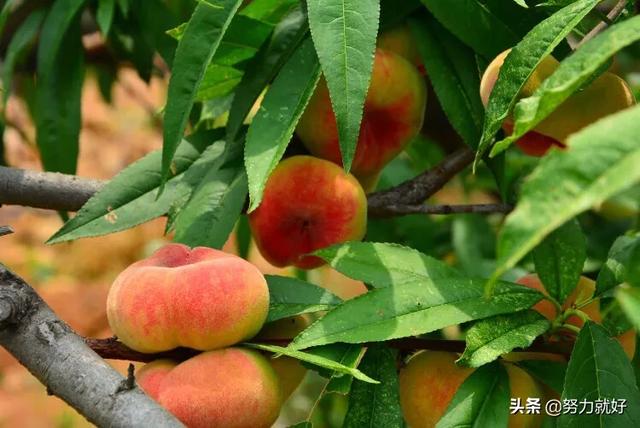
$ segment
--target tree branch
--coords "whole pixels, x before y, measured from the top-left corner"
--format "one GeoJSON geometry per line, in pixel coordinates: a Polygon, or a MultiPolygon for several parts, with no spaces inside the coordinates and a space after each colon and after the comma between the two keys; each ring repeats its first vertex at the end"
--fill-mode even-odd
{"type": "Polygon", "coordinates": [[[479,204],[457,205],[398,205],[394,204],[381,207],[376,211],[376,217],[393,217],[414,214],[423,214],[442,215],[462,213],[480,213],[484,214],[495,213],[508,213],[513,210],[513,206],[508,204],[479,204]]]}
{"type": "MultiPolygon", "coordinates": [[[[417,213],[432,214],[446,214],[462,212],[488,213],[493,212],[508,212],[509,206],[498,204],[450,206],[432,206],[420,205],[427,199],[438,191],[458,173],[470,164],[474,158],[474,152],[465,148],[453,153],[433,168],[404,183],[390,189],[368,195],[368,208],[370,217],[387,217],[417,213]]],[[[0,204],[19,205],[61,211],[78,211],[87,201],[92,196],[107,183],[103,181],[83,178],[76,176],[56,173],[32,171],[0,166],[0,204]]]]}
{"type": "MultiPolygon", "coordinates": [[[[154,354],[140,353],[129,348],[115,338],[105,339],[85,339],[86,343],[98,354],[106,359],[146,362],[167,358],[179,361],[183,361],[198,354],[200,352],[186,348],[179,348],[170,351],[154,354]]],[[[429,350],[462,353],[466,346],[463,340],[453,340],[431,339],[409,337],[400,339],[391,340],[386,343],[391,347],[405,351],[429,350]]],[[[571,352],[571,343],[567,342],[550,343],[538,338],[531,346],[525,349],[517,349],[512,352],[552,353],[568,356],[571,352]]],[[[290,339],[273,339],[271,340],[256,340],[255,343],[260,343],[285,347],[290,343],[290,339]]],[[[363,346],[368,346],[373,343],[364,343],[363,346]]]]}
{"type": "Polygon", "coordinates": [[[104,182],[65,174],[46,172],[40,172],[0,166],[0,204],[18,205],[62,211],[77,211],[95,193],[103,186],[104,182]]]}
{"type": "MultiPolygon", "coordinates": [[[[595,37],[600,33],[607,28],[609,24],[603,20],[597,24],[589,33],[584,36],[580,42],[576,45],[575,49],[577,49],[587,42],[595,37]]],[[[613,22],[625,9],[628,0],[619,0],[617,4],[610,10],[606,17],[609,22],[613,22]]]]}
{"type": "Polygon", "coordinates": [[[0,264],[0,343],[52,393],[65,401],[97,426],[121,427],[142,426],[167,427],[179,427],[183,425],[138,388],[128,389],[123,387],[127,381],[85,344],[82,338],[75,334],[66,323],[60,320],[30,286],[0,264]]]}
{"type": "Polygon", "coordinates": [[[368,196],[368,206],[369,214],[374,217],[384,217],[389,216],[386,207],[400,204],[413,205],[417,205],[421,204],[431,196],[437,192],[457,174],[469,165],[474,160],[475,154],[472,150],[465,148],[454,152],[433,168],[419,175],[413,179],[399,185],[388,190],[373,193],[368,196]]]}

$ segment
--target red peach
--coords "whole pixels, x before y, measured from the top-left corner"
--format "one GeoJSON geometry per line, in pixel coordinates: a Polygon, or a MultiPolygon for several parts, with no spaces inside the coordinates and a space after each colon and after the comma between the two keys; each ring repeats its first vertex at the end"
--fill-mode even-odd
{"type": "Polygon", "coordinates": [[[270,427],[278,416],[281,404],[281,394],[275,374],[266,360],[256,352],[239,348],[227,348],[227,349],[205,352],[178,364],[164,360],[151,363],[143,367],[138,373],[137,380],[142,389],[190,428],[210,427],[247,428],[270,427]]]}
{"type": "Polygon", "coordinates": [[[305,269],[309,269],[325,264],[319,257],[306,255],[324,247],[343,242],[362,239],[366,229],[366,219],[367,205],[365,193],[356,179],[338,166],[328,161],[308,156],[294,156],[283,161],[276,167],[266,183],[262,202],[258,208],[249,215],[249,222],[253,237],[261,253],[268,262],[277,267],[292,265],[305,269]]]}
{"type": "Polygon", "coordinates": [[[257,268],[239,257],[209,248],[199,247],[192,249],[180,244],[169,244],[157,251],[148,258],[131,265],[117,277],[110,290],[107,300],[107,316],[114,334],[126,345],[138,351],[151,353],[165,351],[181,346],[202,350],[216,349],[234,344],[252,337],[260,330],[267,316],[269,304],[269,295],[266,281],[257,268]]]}
{"type": "MultiPolygon", "coordinates": [[[[373,183],[375,177],[389,161],[399,154],[410,141],[419,133],[422,126],[426,104],[426,86],[424,80],[413,65],[401,56],[382,49],[377,49],[369,88],[365,102],[359,137],[351,172],[362,182],[373,183]]],[[[342,165],[337,126],[326,82],[321,80],[298,124],[297,133],[305,145],[314,155],[342,165]]]]}

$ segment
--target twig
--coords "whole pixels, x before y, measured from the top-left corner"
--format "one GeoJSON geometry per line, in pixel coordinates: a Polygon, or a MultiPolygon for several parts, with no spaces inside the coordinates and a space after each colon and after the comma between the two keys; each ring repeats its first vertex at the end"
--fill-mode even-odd
{"type": "Polygon", "coordinates": [[[401,204],[412,205],[419,205],[439,190],[457,174],[473,162],[476,153],[466,148],[454,152],[433,168],[410,180],[388,190],[373,193],[368,196],[368,207],[370,215],[376,217],[380,215],[387,216],[386,207],[388,206],[401,204]]]}
{"type": "Polygon", "coordinates": [[[376,211],[376,217],[382,217],[386,216],[391,217],[415,214],[424,214],[443,215],[461,213],[480,213],[484,214],[495,213],[507,213],[513,210],[513,206],[508,204],[469,204],[467,205],[389,205],[381,208],[376,211]]]}
{"type": "Polygon", "coordinates": [[[119,388],[126,380],[85,344],[82,338],[75,334],[67,324],[60,320],[30,286],[0,264],[0,345],[4,347],[41,382],[47,387],[47,391],[63,399],[91,422],[99,426],[122,427],[142,426],[165,427],[179,427],[183,425],[138,388],[123,390],[119,388]]]}
{"type": "MultiPolygon", "coordinates": [[[[591,31],[584,36],[580,42],[576,45],[575,49],[577,49],[587,42],[595,37],[605,29],[607,28],[609,24],[603,20],[595,26],[591,31]]],[[[608,22],[614,22],[617,17],[623,12],[627,4],[627,0],[619,0],[617,4],[613,7],[607,15],[608,22]]]]}

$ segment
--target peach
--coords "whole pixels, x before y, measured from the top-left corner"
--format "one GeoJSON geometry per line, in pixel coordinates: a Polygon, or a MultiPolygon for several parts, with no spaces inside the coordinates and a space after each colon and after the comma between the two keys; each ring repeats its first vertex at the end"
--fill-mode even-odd
{"type": "MultiPolygon", "coordinates": [[[[595,291],[595,282],[586,277],[581,277],[577,285],[562,305],[563,310],[569,309],[575,304],[581,304],[592,298],[595,291]]],[[[533,309],[536,310],[551,321],[555,320],[559,314],[555,306],[550,301],[545,299],[533,306],[533,309]]],[[[548,293],[537,275],[533,274],[529,274],[515,281],[520,284],[538,290],[548,297],[548,293]]],[[[598,323],[602,322],[599,299],[596,299],[580,309],[588,315],[593,321],[598,323]]],[[[577,327],[581,327],[585,324],[582,319],[574,315],[567,318],[567,323],[571,324],[577,327]]]]}
{"type": "Polygon", "coordinates": [[[427,427],[434,427],[444,414],[451,400],[460,386],[474,369],[458,366],[454,363],[458,357],[454,353],[434,351],[423,351],[413,356],[405,367],[400,370],[399,379],[400,403],[405,420],[412,428],[427,427]]]}
{"type": "Polygon", "coordinates": [[[149,353],[165,351],[182,346],[202,350],[209,350],[229,346],[252,337],[260,330],[267,316],[269,305],[269,293],[265,279],[256,267],[239,257],[209,248],[199,247],[192,249],[182,244],[168,244],[145,259],[134,263],[118,275],[111,288],[107,300],[107,316],[114,334],[125,344],[135,350],[149,353]]]}
{"type": "Polygon", "coordinates": [[[427,74],[419,51],[414,38],[408,25],[405,24],[388,29],[379,35],[377,43],[377,47],[382,49],[399,55],[406,59],[416,67],[422,75],[427,74]]]}
{"type": "Polygon", "coordinates": [[[271,367],[261,355],[254,351],[238,348],[229,348],[202,353],[179,364],[166,360],[160,360],[147,364],[138,372],[137,381],[143,390],[186,425],[191,428],[207,427],[220,427],[239,428],[270,427],[278,416],[281,404],[281,394],[276,376],[271,367]]]}
{"type": "MultiPolygon", "coordinates": [[[[445,413],[457,390],[471,373],[473,369],[455,365],[457,355],[453,353],[434,351],[422,351],[412,357],[406,366],[400,372],[399,378],[400,402],[403,414],[407,423],[413,428],[433,428],[445,413]]],[[[520,399],[523,404],[529,396],[543,398],[545,392],[540,384],[533,379],[528,373],[512,364],[505,364],[505,368],[509,377],[511,397],[520,399]]],[[[530,427],[541,427],[541,415],[514,414],[509,416],[508,424],[509,428],[530,427]]]]}
{"type": "Polygon", "coordinates": [[[631,329],[616,337],[630,361],[633,359],[635,355],[636,349],[637,335],[635,330],[631,329]]]}
{"type": "Polygon", "coordinates": [[[365,293],[368,291],[363,282],[352,279],[342,274],[329,266],[322,266],[309,272],[306,280],[326,289],[342,299],[345,300],[353,298],[365,293]]]}
{"type": "Polygon", "coordinates": [[[319,257],[307,255],[314,251],[331,245],[363,238],[366,228],[367,203],[365,193],[356,179],[334,163],[309,156],[294,156],[281,162],[272,173],[266,183],[262,202],[259,207],[249,214],[249,222],[253,237],[263,257],[271,264],[278,267],[293,265],[303,269],[310,269],[325,264],[319,257]]]}
{"type": "MultiPolygon", "coordinates": [[[[269,361],[280,383],[282,395],[282,400],[285,401],[298,387],[306,374],[307,370],[298,360],[290,357],[282,356],[275,358],[271,358],[269,361]]],[[[310,317],[305,314],[276,321],[266,324],[256,337],[257,340],[290,340],[310,325],[311,321],[310,317]]]]}
{"type": "MultiPolygon", "coordinates": [[[[528,133],[519,139],[516,143],[525,153],[534,156],[542,156],[553,146],[564,148],[569,135],[574,133],[597,120],[633,105],[635,101],[631,90],[624,80],[612,73],[605,72],[588,85],[585,89],[576,92],[564,102],[551,114],[528,133]]],[[[518,98],[524,98],[532,95],[542,82],[556,70],[559,62],[550,56],[544,59],[529,78],[519,93],[518,98]]],[[[489,65],[482,78],[480,89],[481,97],[485,107],[488,103],[489,96],[498,77],[500,69],[510,49],[498,55],[489,65]]],[[[502,126],[509,135],[513,129],[512,119],[508,118],[502,126]]]]}
{"type": "MultiPolygon", "coordinates": [[[[528,398],[537,398],[544,399],[546,396],[546,392],[542,385],[533,379],[527,372],[513,364],[506,363],[504,366],[507,372],[509,379],[511,398],[519,398],[522,406],[525,406],[528,398]]],[[[509,414],[508,425],[509,428],[528,428],[541,427],[543,414],[528,414],[524,413],[509,414]]]]}
{"type": "MultiPolygon", "coordinates": [[[[400,153],[413,138],[418,135],[422,126],[426,104],[426,86],[423,78],[411,63],[399,55],[382,49],[377,49],[375,56],[370,86],[366,97],[359,136],[351,171],[370,191],[377,175],[387,163],[400,153]]],[[[312,154],[342,165],[337,126],[326,82],[322,78],[297,126],[297,134],[312,154]]]]}

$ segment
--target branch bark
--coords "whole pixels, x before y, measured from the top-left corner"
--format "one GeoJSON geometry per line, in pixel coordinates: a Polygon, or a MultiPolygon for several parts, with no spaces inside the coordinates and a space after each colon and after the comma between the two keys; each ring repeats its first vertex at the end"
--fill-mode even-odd
{"type": "Polygon", "coordinates": [[[142,426],[167,427],[179,427],[184,426],[138,388],[127,388],[127,381],[84,343],[83,339],[74,333],[67,324],[60,320],[30,286],[0,264],[0,343],[53,394],[61,398],[83,415],[91,422],[99,426],[121,427],[142,426]]]}
{"type": "MultiPolygon", "coordinates": [[[[595,37],[607,28],[609,24],[603,21],[597,24],[589,33],[584,36],[580,42],[576,45],[575,49],[577,49],[587,42],[595,37]]],[[[627,0],[619,0],[617,4],[613,7],[607,15],[607,20],[612,23],[624,10],[627,4],[627,0]]]]}
{"type": "Polygon", "coordinates": [[[29,207],[49,209],[60,211],[76,211],[105,184],[101,181],[83,178],[76,176],[57,173],[32,171],[0,166],[0,204],[29,206],[29,207]]]}
{"type": "Polygon", "coordinates": [[[473,162],[475,154],[472,150],[465,148],[453,153],[433,168],[419,175],[413,179],[399,185],[388,190],[373,193],[368,196],[368,205],[369,215],[376,217],[389,217],[387,207],[395,205],[418,205],[422,203],[438,191],[456,175],[473,162]]]}
{"type": "MultiPolygon", "coordinates": [[[[468,166],[474,160],[474,152],[469,149],[462,149],[453,153],[433,168],[408,181],[388,190],[368,194],[368,208],[370,217],[386,217],[418,213],[431,214],[447,214],[461,212],[504,212],[509,208],[501,205],[458,206],[422,206],[423,202],[438,191],[458,173],[468,166]]],[[[46,172],[40,172],[4,167],[0,167],[0,204],[19,205],[61,211],[78,211],[86,201],[105,185],[104,181],[82,178],[77,176],[46,172]]]]}

